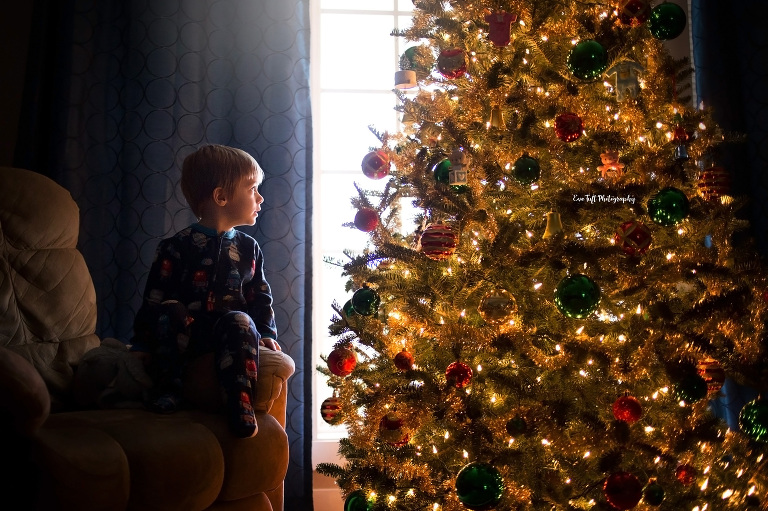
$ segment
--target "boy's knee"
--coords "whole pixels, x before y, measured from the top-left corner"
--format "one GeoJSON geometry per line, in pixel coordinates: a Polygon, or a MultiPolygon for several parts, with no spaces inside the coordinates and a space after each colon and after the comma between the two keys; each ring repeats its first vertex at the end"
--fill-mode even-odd
{"type": "Polygon", "coordinates": [[[214,328],[215,333],[222,334],[233,329],[242,333],[250,333],[259,339],[260,337],[250,316],[242,311],[230,311],[216,321],[214,328]]]}

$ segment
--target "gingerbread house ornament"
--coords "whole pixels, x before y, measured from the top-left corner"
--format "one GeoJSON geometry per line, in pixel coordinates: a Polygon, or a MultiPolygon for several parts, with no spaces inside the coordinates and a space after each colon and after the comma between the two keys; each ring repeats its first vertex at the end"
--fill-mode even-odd
{"type": "Polygon", "coordinates": [[[640,81],[645,70],[641,65],[633,61],[623,61],[609,68],[605,73],[608,77],[615,75],[617,100],[622,101],[629,95],[632,99],[636,98],[640,90],[640,81]]]}
{"type": "Polygon", "coordinates": [[[455,149],[451,154],[449,160],[451,164],[449,175],[449,185],[454,186],[467,185],[467,172],[466,168],[468,163],[468,158],[465,152],[461,149],[455,149]]]}

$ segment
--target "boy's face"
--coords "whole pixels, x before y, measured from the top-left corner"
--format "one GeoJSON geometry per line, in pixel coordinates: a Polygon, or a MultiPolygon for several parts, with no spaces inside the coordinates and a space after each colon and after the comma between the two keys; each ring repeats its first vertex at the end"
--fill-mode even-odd
{"type": "Polygon", "coordinates": [[[232,227],[244,225],[254,225],[257,216],[264,199],[259,193],[257,189],[257,181],[254,175],[242,179],[235,188],[234,192],[223,207],[225,215],[232,227]]]}

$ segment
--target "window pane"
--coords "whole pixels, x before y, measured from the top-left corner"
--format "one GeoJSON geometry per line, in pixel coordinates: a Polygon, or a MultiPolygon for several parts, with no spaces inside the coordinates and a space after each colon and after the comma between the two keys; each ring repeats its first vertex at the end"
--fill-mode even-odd
{"type": "Polygon", "coordinates": [[[401,12],[402,11],[412,12],[413,10],[414,5],[413,0],[398,0],[398,8],[401,12]]]}
{"type": "Polygon", "coordinates": [[[323,172],[340,170],[362,172],[360,165],[369,147],[377,147],[381,144],[368,128],[370,124],[379,132],[394,132],[397,126],[398,114],[394,108],[398,101],[394,93],[389,91],[378,94],[334,93],[322,93],[320,100],[320,133],[315,134],[322,149],[320,156],[320,167],[323,172]]]}
{"type": "Polygon", "coordinates": [[[390,35],[395,23],[395,17],[390,15],[367,15],[333,14],[321,14],[322,29],[320,35],[320,43],[323,50],[320,59],[320,86],[324,89],[340,89],[391,90],[394,86],[393,77],[397,67],[398,60],[395,56],[396,37],[390,35]]]}
{"type": "MultiPolygon", "coordinates": [[[[370,239],[370,235],[353,227],[345,227],[341,224],[354,221],[354,217],[357,211],[351,204],[351,199],[358,195],[354,186],[356,182],[363,190],[383,190],[388,179],[372,180],[361,173],[325,173],[321,177],[321,196],[325,199],[322,214],[323,221],[320,227],[320,237],[319,241],[324,250],[340,251],[347,249],[356,252],[362,252],[370,239]]],[[[376,199],[372,197],[371,201],[375,203],[376,199]]]]}
{"type": "MultiPolygon", "coordinates": [[[[333,9],[356,10],[393,10],[395,5],[396,0],[321,0],[320,5],[320,9],[333,9]]],[[[413,8],[412,0],[406,0],[406,2],[400,0],[400,3],[411,3],[410,8],[413,8]]]]}

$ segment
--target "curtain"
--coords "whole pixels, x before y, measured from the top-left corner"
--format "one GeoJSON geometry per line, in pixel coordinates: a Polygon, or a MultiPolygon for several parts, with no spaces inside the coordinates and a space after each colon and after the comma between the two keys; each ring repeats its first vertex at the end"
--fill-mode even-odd
{"type": "MultiPolygon", "coordinates": [[[[754,239],[761,258],[768,255],[768,93],[768,33],[764,28],[768,20],[768,3],[763,0],[743,0],[739,2],[724,2],[717,0],[690,0],[691,25],[697,97],[704,107],[712,110],[714,118],[728,135],[743,137],[739,142],[725,145],[715,157],[716,162],[731,171],[733,195],[749,198],[749,203],[739,215],[751,222],[751,231],[746,234],[754,239]]],[[[726,420],[732,429],[738,429],[738,415],[743,405],[758,396],[756,391],[726,380],[721,397],[711,403],[716,414],[726,420]]]]}
{"type": "Polygon", "coordinates": [[[697,95],[699,102],[712,111],[716,121],[728,134],[746,137],[745,141],[727,145],[715,158],[731,171],[734,194],[747,197],[751,200],[743,216],[752,222],[752,233],[762,255],[768,254],[768,138],[768,95],[765,90],[768,85],[768,32],[763,28],[768,19],[768,3],[763,0],[744,0],[737,2],[723,2],[716,0],[691,0],[692,37],[697,95]]]}
{"type": "Polygon", "coordinates": [[[311,371],[310,299],[311,266],[310,251],[311,178],[311,114],[309,96],[309,0],[36,0],[22,120],[14,165],[47,174],[70,191],[81,210],[80,248],[92,274],[98,298],[98,333],[128,342],[132,334],[132,324],[158,241],[195,221],[179,189],[180,166],[185,156],[207,142],[242,148],[256,158],[266,173],[260,191],[265,199],[256,227],[243,229],[258,240],[265,254],[265,269],[274,295],[280,343],[296,362],[297,371],[290,381],[287,425],[291,455],[285,493],[287,510],[311,510],[311,379],[304,374],[311,371]]]}

